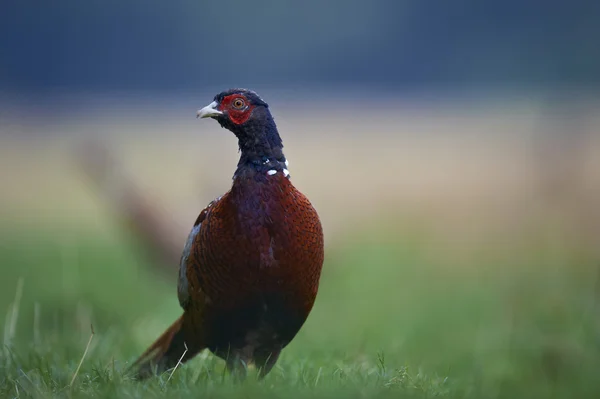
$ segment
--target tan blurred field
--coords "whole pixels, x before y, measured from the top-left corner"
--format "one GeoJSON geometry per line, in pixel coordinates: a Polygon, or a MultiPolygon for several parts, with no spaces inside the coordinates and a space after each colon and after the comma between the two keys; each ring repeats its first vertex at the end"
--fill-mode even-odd
{"type": "MultiPolygon", "coordinates": [[[[472,246],[474,239],[490,239],[489,233],[514,235],[532,228],[558,226],[568,232],[598,237],[600,228],[600,133],[600,107],[586,103],[586,112],[575,116],[547,110],[534,101],[505,101],[469,102],[403,103],[396,109],[374,108],[365,113],[363,104],[287,104],[273,109],[284,141],[294,183],[309,196],[321,214],[329,240],[335,241],[345,231],[382,224],[391,231],[403,222],[426,226],[454,245],[462,242],[472,246]]],[[[235,138],[212,121],[196,121],[192,109],[186,119],[180,112],[153,114],[139,109],[130,111],[100,112],[90,116],[66,113],[49,121],[26,118],[26,111],[5,113],[0,124],[0,213],[4,222],[31,225],[35,223],[55,229],[105,225],[107,216],[94,188],[86,183],[75,162],[79,145],[89,139],[106,143],[120,159],[114,173],[124,174],[150,198],[157,201],[182,237],[200,209],[210,200],[228,189],[238,156],[235,138]]]]}

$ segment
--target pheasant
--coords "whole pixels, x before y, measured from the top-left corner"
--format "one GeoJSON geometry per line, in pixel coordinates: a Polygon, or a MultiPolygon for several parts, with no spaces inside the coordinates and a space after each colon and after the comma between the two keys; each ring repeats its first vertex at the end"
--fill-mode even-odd
{"type": "Polygon", "coordinates": [[[151,375],[154,370],[162,372],[190,359],[206,348],[224,360],[230,373],[244,379],[248,364],[255,364],[261,379],[269,373],[277,361],[283,348],[290,343],[306,321],[316,299],[324,257],[323,231],[318,214],[309,201],[291,182],[282,142],[268,105],[255,92],[244,89],[231,89],[215,96],[214,101],[197,112],[197,118],[212,118],[237,137],[241,154],[230,190],[208,204],[195,221],[183,250],[180,263],[177,292],[183,314],[141,356],[133,365],[141,378],[151,375]]]}

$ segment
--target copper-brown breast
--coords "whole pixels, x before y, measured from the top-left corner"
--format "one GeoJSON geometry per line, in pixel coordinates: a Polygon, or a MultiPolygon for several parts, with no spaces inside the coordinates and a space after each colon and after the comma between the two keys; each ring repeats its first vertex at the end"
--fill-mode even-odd
{"type": "Polygon", "coordinates": [[[296,311],[308,316],[316,296],[324,255],[323,231],[317,213],[307,198],[294,187],[289,179],[280,173],[260,179],[252,176],[235,180],[232,189],[209,209],[194,242],[188,269],[189,281],[196,283],[205,300],[211,308],[231,309],[254,300],[259,296],[275,295],[296,311]]]}

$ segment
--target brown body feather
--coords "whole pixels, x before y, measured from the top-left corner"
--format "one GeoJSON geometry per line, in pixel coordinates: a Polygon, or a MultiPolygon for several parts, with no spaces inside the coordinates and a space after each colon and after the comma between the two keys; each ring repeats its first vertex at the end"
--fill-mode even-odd
{"type": "Polygon", "coordinates": [[[181,258],[186,278],[180,278],[178,294],[185,313],[136,362],[137,369],[146,373],[156,367],[159,372],[175,366],[187,347],[188,352],[182,360],[186,361],[206,347],[226,361],[229,369],[239,371],[246,364],[255,363],[264,375],[273,367],[281,351],[294,337],[310,313],[316,297],[324,255],[322,227],[316,212],[306,197],[298,191],[286,177],[280,174],[258,178],[254,176],[238,176],[229,192],[202,211],[194,226],[200,228],[192,239],[190,251],[181,258]]]}

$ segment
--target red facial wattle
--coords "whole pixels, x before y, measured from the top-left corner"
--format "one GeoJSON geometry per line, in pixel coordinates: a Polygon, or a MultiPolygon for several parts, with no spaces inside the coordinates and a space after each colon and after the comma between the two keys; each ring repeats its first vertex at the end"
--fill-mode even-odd
{"type": "Polygon", "coordinates": [[[222,99],[218,108],[221,112],[226,112],[230,120],[234,123],[240,125],[246,122],[250,117],[255,106],[243,95],[239,94],[234,94],[225,97],[222,99]],[[236,99],[242,99],[246,105],[244,108],[240,109],[235,108],[233,104],[236,99]]]}

